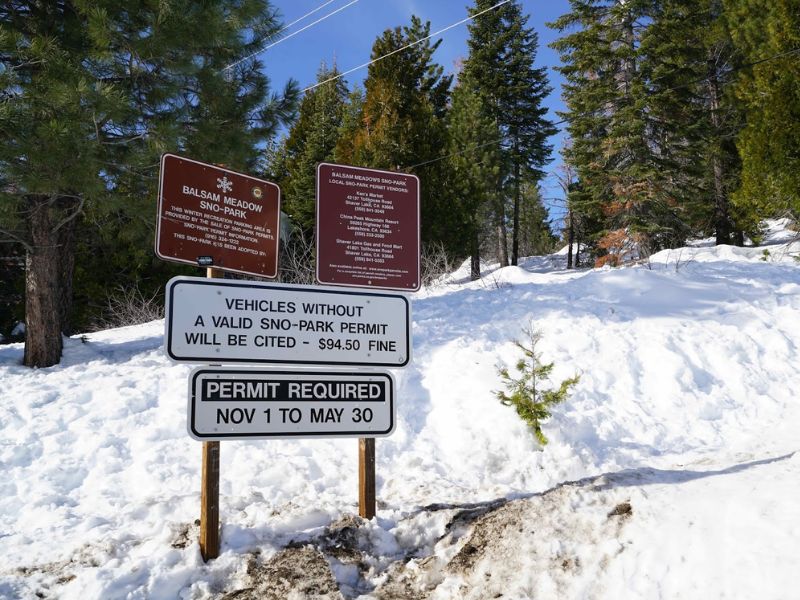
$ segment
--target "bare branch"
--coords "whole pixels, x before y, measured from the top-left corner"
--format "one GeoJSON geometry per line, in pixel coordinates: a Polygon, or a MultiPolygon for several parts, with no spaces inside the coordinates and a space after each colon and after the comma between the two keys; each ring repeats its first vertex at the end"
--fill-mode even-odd
{"type": "MultiPolygon", "coordinates": [[[[53,231],[55,232],[68,223],[76,218],[82,212],[85,202],[85,198],[81,197],[73,196],[67,196],[73,198],[79,198],[79,204],[72,213],[63,219],[54,227],[53,231]]],[[[66,197],[65,195],[60,197],[66,197]]]]}
{"type": "Polygon", "coordinates": [[[21,237],[6,229],[0,227],[0,233],[9,237],[13,239],[9,240],[0,240],[0,243],[19,243],[24,247],[27,252],[32,253],[34,248],[33,245],[21,237]]]}

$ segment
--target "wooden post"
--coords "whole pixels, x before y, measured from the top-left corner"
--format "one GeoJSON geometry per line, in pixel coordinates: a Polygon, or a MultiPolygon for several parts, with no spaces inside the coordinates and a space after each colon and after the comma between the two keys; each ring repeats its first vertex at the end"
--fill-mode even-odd
{"type": "MultiPolygon", "coordinates": [[[[200,533],[199,540],[201,554],[204,561],[217,558],[220,550],[219,501],[220,445],[218,441],[203,442],[202,451],[202,466],[201,499],[200,533]]],[[[207,278],[223,278],[223,271],[209,267],[207,271],[207,278]]]]}
{"type": "Polygon", "coordinates": [[[203,442],[202,451],[202,478],[201,501],[200,532],[199,542],[201,554],[204,561],[217,558],[219,554],[220,544],[219,521],[219,469],[220,449],[218,440],[210,442],[203,442]]]}
{"type": "Polygon", "coordinates": [[[371,519],[375,516],[376,512],[375,449],[375,438],[359,438],[359,515],[366,519],[371,519]]]}

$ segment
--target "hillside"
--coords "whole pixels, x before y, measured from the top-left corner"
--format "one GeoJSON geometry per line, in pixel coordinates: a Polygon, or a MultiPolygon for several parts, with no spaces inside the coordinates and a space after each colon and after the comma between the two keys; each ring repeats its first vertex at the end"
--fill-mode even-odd
{"type": "Polygon", "coordinates": [[[424,598],[789,598],[795,593],[800,527],[800,399],[800,244],[781,222],[773,222],[763,248],[713,247],[708,241],[657,254],[636,267],[566,271],[564,253],[527,259],[518,267],[488,268],[482,281],[468,282],[462,272],[412,297],[414,362],[395,372],[398,388],[397,429],[391,437],[377,441],[378,517],[369,523],[357,518],[357,443],[354,439],[222,442],[221,489],[222,555],[207,565],[199,557],[195,520],[199,515],[200,445],[186,434],[187,365],[171,365],[162,351],[163,321],[69,338],[61,366],[34,371],[23,367],[21,344],[0,346],[0,379],[5,393],[0,408],[0,536],[7,560],[0,570],[0,598],[424,598]],[[554,381],[581,374],[573,395],[543,427],[550,442],[543,450],[513,411],[497,402],[498,365],[512,366],[520,355],[513,342],[531,321],[542,333],[542,358],[555,362],[554,381]]]}

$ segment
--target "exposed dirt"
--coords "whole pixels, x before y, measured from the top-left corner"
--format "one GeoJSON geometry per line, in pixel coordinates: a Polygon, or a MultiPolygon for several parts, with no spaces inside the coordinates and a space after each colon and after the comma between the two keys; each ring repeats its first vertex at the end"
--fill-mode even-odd
{"type": "Polygon", "coordinates": [[[309,546],[288,548],[276,554],[262,565],[256,556],[250,556],[247,567],[247,575],[250,579],[245,587],[225,594],[221,600],[339,600],[343,599],[328,563],[319,551],[309,546]]]}
{"type": "MultiPolygon", "coordinates": [[[[390,530],[354,515],[345,515],[317,534],[288,540],[284,548],[265,560],[258,549],[242,556],[236,574],[217,581],[204,593],[221,600],[350,600],[358,597],[379,600],[478,600],[498,598],[557,597],[603,598],[603,590],[596,585],[599,576],[626,547],[624,530],[635,514],[625,490],[606,476],[564,484],[546,492],[511,501],[503,499],[468,505],[428,505],[411,512],[390,530]],[[438,523],[439,533],[430,532],[430,523],[438,523]],[[415,533],[421,528],[430,535],[415,533]]],[[[102,544],[78,548],[68,560],[17,569],[5,574],[18,582],[29,596],[43,599],[58,598],[60,587],[74,580],[78,569],[100,566],[117,555],[118,547],[102,544]]],[[[170,526],[169,546],[177,550],[187,549],[198,537],[198,523],[177,523],[170,526]]]]}

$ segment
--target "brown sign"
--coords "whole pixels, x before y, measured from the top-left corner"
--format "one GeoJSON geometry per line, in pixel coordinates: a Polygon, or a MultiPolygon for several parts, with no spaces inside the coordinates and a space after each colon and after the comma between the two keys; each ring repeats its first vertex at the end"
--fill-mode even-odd
{"type": "Polygon", "coordinates": [[[419,180],[415,175],[332,164],[320,163],[317,173],[317,280],[324,284],[416,291],[420,288],[420,253],[419,180]]]}
{"type": "Polygon", "coordinates": [[[161,259],[202,266],[212,266],[225,270],[265,277],[277,276],[280,193],[278,186],[273,183],[216,166],[165,153],[161,161],[156,242],[156,253],[161,259]]]}

